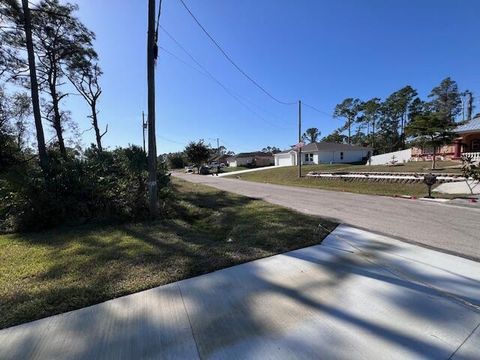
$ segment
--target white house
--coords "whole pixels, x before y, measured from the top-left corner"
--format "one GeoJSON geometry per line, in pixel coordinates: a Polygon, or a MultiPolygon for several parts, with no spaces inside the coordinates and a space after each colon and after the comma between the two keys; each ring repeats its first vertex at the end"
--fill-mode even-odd
{"type": "MultiPolygon", "coordinates": [[[[371,148],[345,144],[324,142],[314,142],[303,147],[301,153],[301,164],[341,163],[350,163],[366,161],[372,152],[371,148]]],[[[288,166],[297,165],[297,158],[298,154],[297,150],[293,149],[274,154],[276,166],[288,166]]]]}

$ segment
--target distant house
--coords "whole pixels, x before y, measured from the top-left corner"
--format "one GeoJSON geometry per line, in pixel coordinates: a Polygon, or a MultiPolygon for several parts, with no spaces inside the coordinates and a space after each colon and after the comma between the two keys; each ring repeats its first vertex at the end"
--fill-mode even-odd
{"type": "MultiPolygon", "coordinates": [[[[461,159],[463,155],[471,156],[476,162],[480,161],[480,116],[476,116],[475,118],[462,125],[459,125],[454,131],[460,136],[455,139],[453,143],[442,147],[436,151],[437,155],[437,159],[444,160],[448,159],[453,160],[461,159]]],[[[412,150],[412,160],[416,161],[423,160],[431,160],[433,153],[433,149],[429,148],[420,148],[414,147],[412,150]]]]}
{"type": "Polygon", "coordinates": [[[212,163],[222,164],[222,163],[226,165],[228,161],[228,159],[232,156],[223,154],[224,155],[218,155],[213,157],[207,161],[211,164],[212,163]]]}
{"type": "Polygon", "coordinates": [[[259,152],[246,152],[244,153],[240,153],[234,156],[228,157],[227,161],[230,167],[247,166],[255,167],[259,167],[273,165],[274,161],[274,157],[271,153],[259,152]]]}
{"type": "MultiPolygon", "coordinates": [[[[371,156],[372,152],[371,148],[345,144],[324,142],[314,142],[303,147],[301,151],[301,164],[308,164],[335,163],[351,163],[365,161],[371,156]]],[[[275,166],[288,166],[297,165],[298,150],[292,149],[275,154],[275,166]]]]}

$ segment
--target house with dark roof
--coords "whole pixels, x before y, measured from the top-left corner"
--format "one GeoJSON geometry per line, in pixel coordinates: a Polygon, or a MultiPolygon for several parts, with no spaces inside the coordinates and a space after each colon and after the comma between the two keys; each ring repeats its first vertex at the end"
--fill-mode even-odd
{"type": "MultiPolygon", "coordinates": [[[[353,145],[339,143],[321,142],[313,142],[302,147],[301,152],[301,164],[308,164],[335,163],[352,163],[366,161],[371,156],[372,152],[371,148],[353,145]]],[[[275,166],[290,166],[298,164],[297,160],[299,152],[295,149],[291,149],[275,154],[275,166]]]]}
{"type": "Polygon", "coordinates": [[[258,151],[254,152],[246,152],[237,154],[228,158],[227,161],[229,166],[232,167],[244,166],[253,167],[259,167],[273,165],[274,161],[274,157],[273,157],[272,153],[269,153],[258,151]]]}
{"type": "MultiPolygon", "coordinates": [[[[458,126],[455,130],[458,136],[453,143],[442,147],[436,151],[437,156],[436,157],[441,160],[447,160],[445,159],[455,160],[460,159],[465,155],[472,157],[474,161],[480,161],[480,117],[478,114],[476,117],[465,123],[458,126]]],[[[412,160],[431,160],[433,153],[433,149],[427,148],[412,148],[412,160]]]]}
{"type": "Polygon", "coordinates": [[[214,156],[208,160],[208,163],[211,164],[227,164],[228,160],[231,156],[232,155],[221,154],[223,155],[218,155],[214,156]]]}

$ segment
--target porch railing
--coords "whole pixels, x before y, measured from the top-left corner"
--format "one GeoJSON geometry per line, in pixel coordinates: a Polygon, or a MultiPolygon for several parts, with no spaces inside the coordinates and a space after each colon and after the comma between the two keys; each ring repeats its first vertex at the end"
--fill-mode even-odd
{"type": "Polygon", "coordinates": [[[480,152],[466,152],[462,153],[462,156],[466,156],[471,157],[474,162],[480,162],[480,152]]]}

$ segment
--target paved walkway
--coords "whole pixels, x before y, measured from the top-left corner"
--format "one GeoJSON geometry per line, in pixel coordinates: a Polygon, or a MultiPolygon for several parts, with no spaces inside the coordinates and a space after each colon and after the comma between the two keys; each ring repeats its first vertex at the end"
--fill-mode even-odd
{"type": "Polygon", "coordinates": [[[424,202],[416,200],[397,199],[388,197],[358,194],[317,189],[295,187],[253,182],[228,178],[220,178],[209,176],[174,174],[189,181],[205,184],[223,190],[264,200],[279,205],[291,208],[304,213],[330,218],[338,222],[347,224],[400,238],[407,241],[420,243],[438,249],[480,261],[480,209],[424,202]]]}
{"type": "Polygon", "coordinates": [[[0,331],[0,359],[297,359],[354,359],[478,359],[480,344],[480,268],[476,262],[408,244],[346,226],[339,226],[322,244],[255,261],[124,297],[86,308],[0,331]]]}
{"type": "Polygon", "coordinates": [[[278,166],[265,166],[267,167],[263,167],[248,169],[236,171],[221,173],[217,176],[222,177],[232,175],[236,175],[245,173],[254,172],[278,168],[278,166]]]}
{"type": "Polygon", "coordinates": [[[469,180],[467,181],[463,181],[448,183],[441,184],[432,191],[439,192],[449,194],[480,194],[480,181],[469,180]]]}

